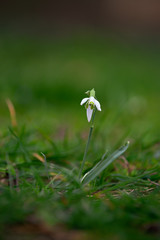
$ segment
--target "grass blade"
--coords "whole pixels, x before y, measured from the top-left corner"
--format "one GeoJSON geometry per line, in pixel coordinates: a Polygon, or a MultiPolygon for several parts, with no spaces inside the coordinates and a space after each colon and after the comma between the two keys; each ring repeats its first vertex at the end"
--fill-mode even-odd
{"type": "Polygon", "coordinates": [[[107,167],[117,158],[124,153],[127,149],[129,145],[129,142],[128,142],[123,146],[121,147],[110,155],[105,159],[103,161],[103,159],[94,166],[90,171],[85,174],[81,180],[82,184],[87,184],[94,179],[107,167]]]}

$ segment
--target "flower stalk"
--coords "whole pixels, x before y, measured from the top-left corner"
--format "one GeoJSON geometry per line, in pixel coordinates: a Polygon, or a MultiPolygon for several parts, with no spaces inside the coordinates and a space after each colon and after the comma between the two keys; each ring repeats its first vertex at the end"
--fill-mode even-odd
{"type": "Polygon", "coordinates": [[[87,142],[84,154],[83,159],[80,170],[79,175],[79,180],[81,178],[83,169],[86,161],[86,158],[90,142],[94,126],[94,122],[96,111],[96,109],[94,109],[92,119],[89,133],[87,142]]]}
{"type": "Polygon", "coordinates": [[[84,154],[82,163],[79,174],[79,179],[81,178],[82,172],[86,161],[86,157],[88,150],[92,134],[94,125],[93,125],[95,117],[96,111],[101,111],[101,106],[99,102],[96,98],[95,96],[95,92],[94,88],[92,89],[87,91],[86,94],[89,96],[86,98],[82,99],[80,105],[83,105],[85,102],[85,105],[87,117],[88,122],[92,121],[91,122],[91,126],[90,129],[86,146],[84,154]]]}

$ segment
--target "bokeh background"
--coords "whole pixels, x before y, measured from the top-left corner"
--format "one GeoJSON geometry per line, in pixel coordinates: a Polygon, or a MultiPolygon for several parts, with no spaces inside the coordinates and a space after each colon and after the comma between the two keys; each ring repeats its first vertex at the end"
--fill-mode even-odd
{"type": "Polygon", "coordinates": [[[102,105],[102,113],[97,115],[97,124],[103,133],[109,124],[112,131],[110,138],[115,141],[123,136],[124,132],[127,132],[126,136],[136,138],[139,133],[153,130],[155,126],[159,126],[160,70],[159,66],[160,60],[160,48],[159,44],[160,28],[160,1],[151,0],[128,1],[124,0],[76,1],[27,1],[7,1],[1,1],[0,14],[0,69],[0,118],[1,126],[5,128],[10,122],[6,101],[9,97],[15,106],[20,125],[26,124],[31,128],[38,128],[43,129],[49,133],[59,127],[73,135],[77,132],[88,127],[86,120],[85,111],[79,104],[81,100],[85,96],[84,92],[94,87],[98,98],[102,105]],[[119,129],[115,136],[114,127],[116,123],[119,129]]]}

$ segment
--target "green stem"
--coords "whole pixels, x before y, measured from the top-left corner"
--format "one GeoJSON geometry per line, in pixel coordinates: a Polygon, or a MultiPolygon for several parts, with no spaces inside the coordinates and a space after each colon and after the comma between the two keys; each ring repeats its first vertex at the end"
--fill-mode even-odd
{"type": "Polygon", "coordinates": [[[87,151],[88,153],[88,148],[90,143],[91,137],[93,131],[94,125],[93,125],[95,117],[96,109],[95,109],[93,113],[91,124],[91,125],[88,138],[84,154],[82,163],[79,174],[79,180],[81,177],[82,173],[86,159],[87,151]]]}

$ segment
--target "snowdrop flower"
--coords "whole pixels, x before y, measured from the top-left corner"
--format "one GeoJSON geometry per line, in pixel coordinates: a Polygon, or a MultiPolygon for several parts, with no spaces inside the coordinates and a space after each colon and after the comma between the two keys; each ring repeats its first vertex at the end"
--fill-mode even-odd
{"type": "Polygon", "coordinates": [[[82,99],[81,103],[79,104],[82,105],[85,103],[86,103],[85,108],[86,106],[87,114],[87,118],[89,123],[90,121],[91,120],[94,108],[96,107],[98,111],[101,111],[101,107],[99,101],[95,99],[95,90],[93,89],[91,91],[87,91],[86,94],[90,95],[88,96],[90,97],[82,99]]]}

